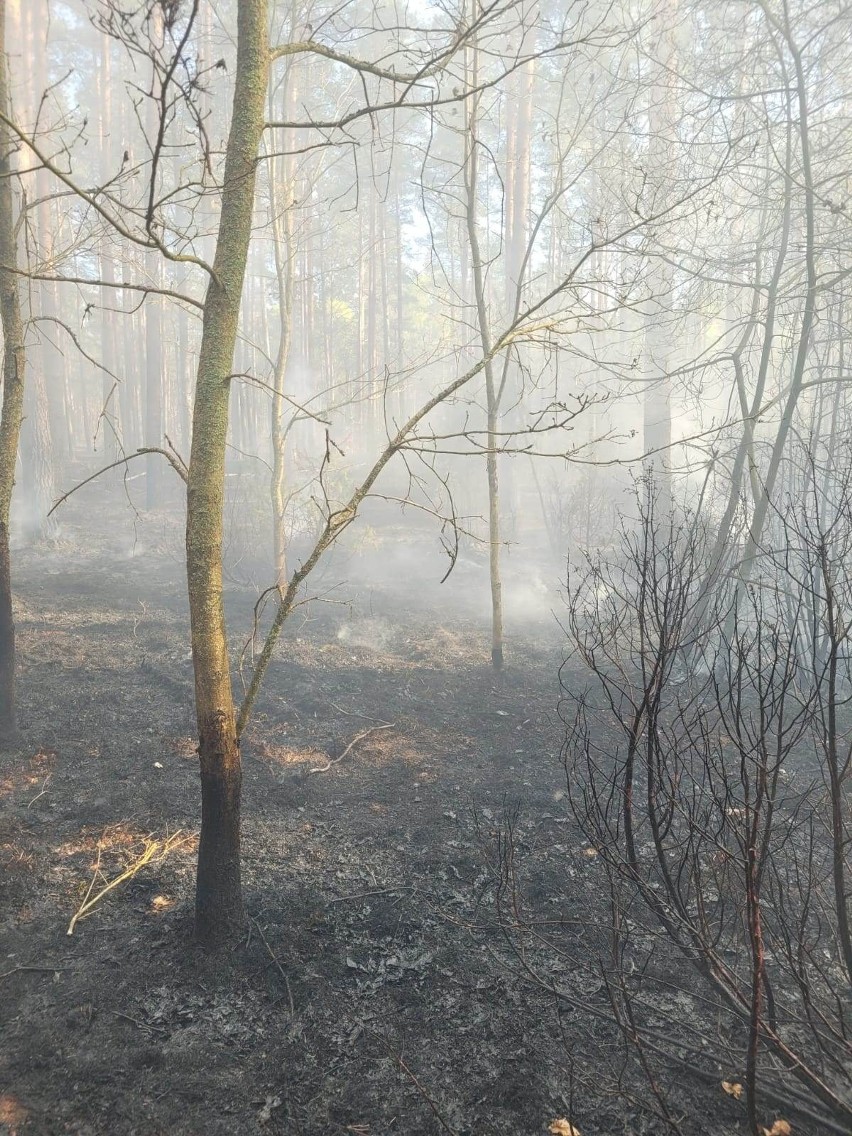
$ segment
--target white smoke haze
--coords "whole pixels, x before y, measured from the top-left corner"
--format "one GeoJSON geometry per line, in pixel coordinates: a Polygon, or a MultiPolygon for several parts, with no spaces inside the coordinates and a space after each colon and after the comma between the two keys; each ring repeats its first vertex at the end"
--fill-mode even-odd
{"type": "MultiPolygon", "coordinates": [[[[162,828],[170,799],[201,775],[204,822],[181,797],[180,822],[193,842],[201,824],[195,932],[208,947],[239,930],[282,984],[270,1004],[290,1018],[264,1017],[255,1041],[246,1010],[223,1043],[230,1054],[254,1054],[236,1128],[219,1102],[197,1122],[154,1082],[126,1107],[115,1133],[545,1131],[812,1136],[849,1131],[849,901],[852,639],[852,5],[847,0],[0,0],[0,315],[5,349],[0,423],[0,734],[18,745],[22,721],[50,736],[0,778],[0,852],[49,876],[47,845],[79,874],[94,873],[91,893],[162,828]],[[408,1003],[313,1019],[314,997],[384,999],[460,969],[500,1036],[477,1038],[435,1062],[420,1079],[439,1016],[453,1046],[453,997],[420,1002],[410,1050],[408,1003]],[[522,981],[549,998],[550,1034],[532,1051],[520,1021],[522,981]],[[272,903],[259,880],[284,847],[275,903],[294,908],[292,940],[265,932],[272,903]],[[389,1046],[394,1081],[352,1069],[335,1081],[348,1049],[389,1046]],[[240,882],[240,785],[264,818],[240,882]],[[445,967],[440,945],[420,948],[437,925],[470,936],[445,967]],[[306,925],[339,971],[311,971],[300,935],[306,925]],[[326,903],[324,880],[349,890],[326,903]]],[[[159,1002],[137,952],[121,973],[143,975],[115,1014],[152,1052],[114,1060],[115,1069],[158,1070],[195,1017],[159,1002]]],[[[44,1127],[0,1084],[0,1130],[91,1132],[108,1112],[99,1096],[99,1120],[64,1105],[44,1127]]],[[[16,926],[0,982],[73,966],[16,926]]],[[[90,1038],[103,1026],[93,991],[70,983],[63,1014],[90,1038]]],[[[165,919],[173,900],[138,881],[137,910],[165,919]]],[[[49,893],[12,895],[23,926],[49,893]]],[[[16,1003],[15,1021],[40,1020],[41,1003],[16,1003]]],[[[64,875],[50,902],[86,893],[64,875]]],[[[245,1001],[263,1017],[270,1010],[258,984],[245,1001]]],[[[60,1028],[54,1062],[77,1050],[60,1028]]],[[[82,1064],[68,1083],[99,1086],[82,1064]]]]}

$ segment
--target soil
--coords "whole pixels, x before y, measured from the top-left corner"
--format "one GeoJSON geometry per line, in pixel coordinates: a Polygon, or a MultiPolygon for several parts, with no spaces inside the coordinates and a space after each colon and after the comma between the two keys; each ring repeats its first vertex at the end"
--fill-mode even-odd
{"type": "MultiPolygon", "coordinates": [[[[595,901],[604,888],[600,865],[567,816],[557,708],[561,641],[554,618],[510,630],[508,664],[499,677],[489,668],[487,625],[424,593],[415,601],[397,585],[338,588],[297,615],[280,647],[244,745],[244,884],[249,920],[245,936],[225,957],[203,955],[191,939],[191,906],[199,805],[186,608],[177,521],[167,517],[140,518],[132,547],[127,516],[100,514],[90,499],[66,512],[62,539],[54,547],[18,549],[14,563],[19,644],[21,738],[0,762],[0,1132],[107,1136],[215,1136],[219,1134],[542,1133],[558,1118],[569,1118],[583,1136],[669,1131],[644,1104],[619,1038],[605,1020],[607,996],[592,964],[606,941],[595,901]],[[505,930],[497,885],[512,845],[523,899],[559,931],[558,948],[545,950],[537,937],[524,957],[505,930]],[[155,840],[152,858],[106,896],[67,934],[70,919],[89,895],[133,866],[155,840]],[[546,990],[549,982],[574,992],[574,1005],[563,1005],[546,990]]],[[[668,1078],[697,1117],[688,1132],[743,1132],[742,1104],[680,1074],[668,1078]]],[[[257,593],[231,581],[227,603],[237,656],[257,593]]]]}

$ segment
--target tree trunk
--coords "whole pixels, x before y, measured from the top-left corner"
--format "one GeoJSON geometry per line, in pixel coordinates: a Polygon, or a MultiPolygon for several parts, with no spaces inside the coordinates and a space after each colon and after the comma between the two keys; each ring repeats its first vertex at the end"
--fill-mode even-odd
{"type": "MultiPolygon", "coordinates": [[[[144,309],[145,331],[145,445],[155,447],[163,446],[164,419],[163,410],[163,367],[164,359],[162,329],[162,309],[159,297],[152,295],[147,297],[144,309]]],[[[159,454],[149,454],[146,458],[146,507],[151,510],[161,503],[162,493],[162,472],[163,460],[159,454]]],[[[156,287],[161,287],[161,258],[156,254],[150,258],[149,271],[150,282],[156,287]]]]}
{"type": "Polygon", "coordinates": [[[225,456],[228,425],[230,380],[243,284],[251,236],[257,157],[263,128],[269,61],[267,34],[267,0],[239,0],[237,66],[232,116],[227,146],[220,220],[214,265],[205,300],[193,419],[193,435],[189,469],[186,538],[188,583],[202,795],[202,816],[196,892],[196,933],[203,943],[214,947],[228,940],[244,921],[240,874],[240,753],[232,691],[222,595],[222,551],[225,456]]]}
{"type": "MultiPolygon", "coordinates": [[[[162,338],[162,309],[160,299],[156,294],[147,295],[143,310],[145,345],[144,380],[144,442],[146,446],[159,447],[163,445],[164,353],[162,338]]],[[[162,460],[160,454],[148,454],[145,460],[145,476],[146,508],[152,509],[161,503],[162,487],[162,460]]],[[[155,289],[162,286],[162,257],[156,252],[145,256],[146,278],[155,289]]],[[[155,139],[160,126],[159,117],[162,110],[153,96],[147,101],[146,112],[147,135],[150,140],[155,139]]],[[[153,44],[160,48],[164,38],[163,13],[155,6],[152,10],[152,17],[149,29],[153,44]]],[[[158,80],[155,72],[151,80],[151,91],[156,96],[158,80]]]]}
{"type": "MultiPolygon", "coordinates": [[[[295,275],[294,221],[295,189],[295,160],[287,152],[295,143],[288,130],[283,138],[284,157],[271,163],[269,169],[270,202],[280,322],[279,337],[274,369],[271,421],[273,468],[270,486],[273,527],[273,553],[276,583],[280,587],[287,585],[287,554],[284,518],[286,499],[286,421],[285,380],[292,346],[293,298],[295,275]]],[[[296,103],[294,78],[291,72],[284,80],[284,118],[290,118],[296,103]]]]}
{"type": "MultiPolygon", "coordinates": [[[[58,529],[56,515],[50,516],[50,511],[56,499],[53,437],[50,408],[50,394],[44,371],[40,368],[34,373],[31,387],[34,398],[34,442],[31,469],[36,517],[35,532],[39,539],[50,539],[56,536],[58,529]]],[[[64,362],[61,371],[53,371],[51,376],[54,382],[64,381],[64,362]]],[[[58,357],[58,352],[52,353],[58,357]]]]}
{"type": "MultiPolygon", "coordinates": [[[[491,657],[494,668],[499,670],[504,663],[502,588],[500,557],[500,510],[497,454],[499,417],[499,397],[491,354],[492,342],[487,313],[483,264],[477,229],[478,144],[476,131],[479,97],[471,99],[465,152],[466,224],[481,350],[487,361],[484,366],[486,394],[487,432],[486,466],[489,510],[488,524],[489,544],[489,569],[492,615],[492,636],[491,657]]],[[[476,87],[478,64],[476,48],[472,47],[472,73],[469,86],[476,87]]]]}
{"type": "MultiPolygon", "coordinates": [[[[56,519],[47,515],[55,499],[52,437],[48,381],[55,395],[66,388],[67,380],[65,359],[54,345],[60,333],[54,321],[60,314],[54,286],[47,282],[37,292],[37,306],[32,304],[28,314],[36,337],[30,353],[32,378],[25,395],[26,406],[21,439],[22,493],[27,505],[26,525],[33,539],[54,537],[58,528],[56,519]]],[[[51,179],[47,171],[40,167],[35,174],[35,238],[32,247],[38,268],[52,275],[54,271],[53,255],[55,225],[51,207],[51,179]]],[[[45,24],[39,22],[33,5],[24,5],[21,10],[27,18],[25,43],[32,65],[27,73],[29,102],[31,111],[39,107],[47,85],[46,40],[45,24]]]]}
{"type": "MultiPolygon", "coordinates": [[[[674,301],[673,270],[669,264],[662,262],[652,266],[650,277],[652,295],[645,331],[644,351],[647,382],[643,402],[643,429],[644,471],[648,481],[648,490],[656,496],[656,515],[664,524],[668,522],[672,508],[671,446],[672,442],[672,383],[670,375],[672,356],[672,332],[667,323],[673,318],[674,301]]],[[[658,45],[662,74],[649,90],[649,165],[655,176],[662,181],[670,179],[677,184],[678,170],[670,155],[676,136],[677,109],[672,77],[677,59],[672,36],[677,23],[678,0],[667,0],[666,16],[658,45]]]]}
{"type": "MultiPolygon", "coordinates": [[[[139,339],[138,312],[133,311],[134,299],[127,293],[121,293],[115,302],[116,307],[123,307],[126,313],[121,321],[119,343],[122,354],[122,385],[119,392],[119,411],[122,430],[121,441],[126,454],[144,443],[140,428],[139,401],[139,384],[138,347],[139,339]]],[[[130,259],[122,268],[122,283],[131,283],[135,278],[135,259],[130,259]]],[[[115,333],[119,338],[119,327],[115,333]]]]}
{"type": "MultiPolygon", "coordinates": [[[[17,266],[14,209],[11,175],[12,140],[7,129],[0,125],[0,315],[3,333],[3,395],[0,422],[0,737],[14,734],[16,725],[15,708],[15,631],[12,608],[9,533],[10,510],[24,400],[25,349],[18,276],[12,269],[17,266]]],[[[5,115],[9,113],[9,100],[5,42],[6,0],[0,0],[0,107],[5,115]]]]}
{"type": "MultiPolygon", "coordinates": [[[[515,320],[520,311],[526,267],[532,170],[532,112],[535,74],[534,62],[528,61],[513,76],[511,107],[507,107],[507,138],[505,179],[506,193],[504,211],[504,314],[507,324],[515,320]]],[[[521,347],[517,346],[505,359],[499,388],[502,393],[508,386],[508,396],[498,393],[497,400],[500,405],[508,405],[508,411],[500,417],[504,429],[515,427],[522,429],[525,412],[525,397],[521,347]]],[[[503,517],[502,529],[513,539],[518,539],[517,526],[522,510],[514,461],[503,456],[498,469],[503,517]]],[[[524,50],[535,49],[535,38],[529,44],[524,40],[524,50]]]]}
{"type": "Polygon", "coordinates": [[[794,359],[792,376],[759,499],[754,509],[740,573],[738,595],[744,592],[759,554],[764,526],[768,516],[778,475],[786,449],[787,438],[793,429],[794,418],[804,384],[813,327],[815,322],[818,281],[816,257],[816,198],[811,164],[807,89],[802,54],[787,27],[785,37],[795,70],[795,87],[798,115],[797,124],[801,166],[801,180],[804,191],[804,262],[806,290],[794,359]]]}
{"type": "Polygon", "coordinates": [[[175,374],[176,392],[176,406],[175,410],[178,435],[177,443],[184,454],[188,448],[191,439],[190,414],[192,401],[189,327],[187,309],[181,304],[178,313],[178,326],[177,357],[175,374]]]}

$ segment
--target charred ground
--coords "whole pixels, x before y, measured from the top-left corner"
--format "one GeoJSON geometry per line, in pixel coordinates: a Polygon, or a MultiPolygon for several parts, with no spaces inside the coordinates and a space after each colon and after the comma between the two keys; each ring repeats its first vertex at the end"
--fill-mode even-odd
{"type": "MultiPolygon", "coordinates": [[[[23,737],[3,758],[0,845],[2,864],[0,1132],[186,1136],[243,1133],[537,1133],[569,1114],[584,1136],[666,1131],[664,1123],[639,1107],[647,1091],[606,1017],[607,994],[594,974],[594,952],[606,950],[600,865],[567,816],[557,710],[561,642],[553,621],[514,635],[511,662],[499,678],[488,667],[486,627],[448,608],[440,617],[402,601],[393,589],[348,588],[296,615],[244,743],[244,874],[250,922],[244,942],[224,960],[203,957],[191,941],[190,922],[198,800],[185,598],[174,544],[129,556],[119,520],[94,539],[83,507],[67,518],[63,540],[53,549],[21,550],[16,561],[23,737]],[[89,887],[95,863],[111,879],[140,853],[146,837],[163,838],[180,830],[190,839],[103,900],[70,938],[65,928],[89,887]],[[520,809],[511,843],[525,918],[544,920],[548,938],[504,934],[506,910],[495,903],[506,852],[506,818],[520,809]],[[574,992],[575,1005],[562,1004],[544,988],[549,981],[574,992]],[[362,740],[334,764],[354,737],[387,722],[362,740]]],[[[691,1119],[686,1131],[737,1132],[741,1106],[706,1081],[667,1078],[691,1119]]],[[[234,585],[229,600],[235,650],[251,617],[253,592],[234,585]]],[[[169,528],[149,520],[141,538],[169,528]]]]}

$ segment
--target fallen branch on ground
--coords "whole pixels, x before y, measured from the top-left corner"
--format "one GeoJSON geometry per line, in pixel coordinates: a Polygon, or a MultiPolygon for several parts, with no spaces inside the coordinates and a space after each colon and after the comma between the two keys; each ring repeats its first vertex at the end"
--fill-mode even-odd
{"type": "Polygon", "coordinates": [[[342,761],[354,747],[357,744],[375,732],[392,728],[396,725],[392,723],[385,723],[380,725],[374,726],[358,735],[350,742],[339,756],[321,767],[316,767],[309,770],[309,774],[323,773],[342,761]]]}
{"type": "Polygon", "coordinates": [[[92,892],[100,870],[100,846],[98,850],[98,854],[94,873],[83,903],[73,916],[66,932],[69,936],[73,934],[76,923],[90,913],[101,899],[120,884],[133,877],[147,864],[156,859],[160,860],[190,839],[187,835],[183,837],[180,830],[163,842],[146,839],[144,852],[119,875],[109,882],[93,896],[92,892]]]}

